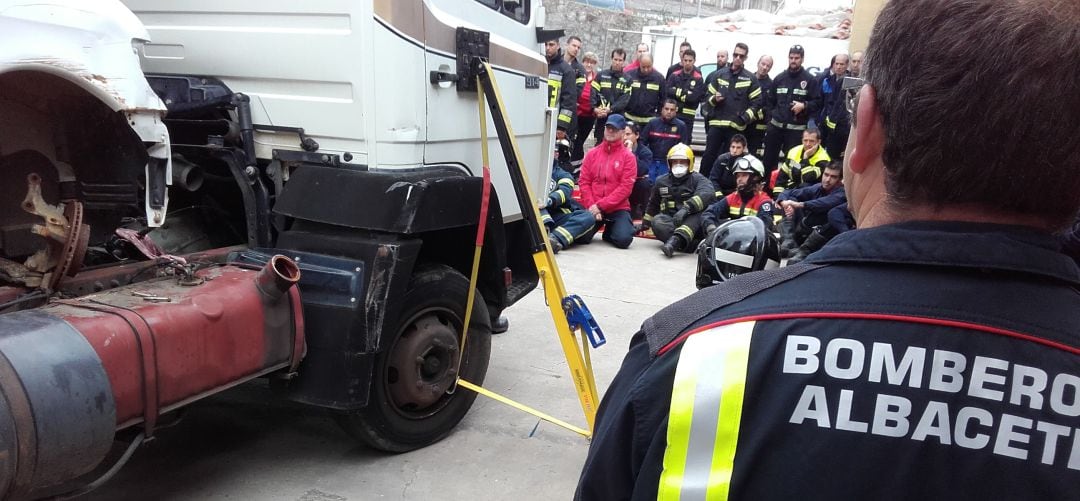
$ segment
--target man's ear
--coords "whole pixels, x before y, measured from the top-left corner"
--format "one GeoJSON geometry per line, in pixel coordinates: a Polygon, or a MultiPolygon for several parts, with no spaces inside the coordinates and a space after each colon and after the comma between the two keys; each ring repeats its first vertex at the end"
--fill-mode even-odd
{"type": "Polygon", "coordinates": [[[883,165],[882,159],[885,142],[885,132],[881,117],[876,100],[876,89],[869,85],[864,85],[860,91],[858,107],[855,111],[854,124],[854,135],[852,139],[854,146],[849,155],[848,166],[853,173],[862,174],[870,167],[877,164],[883,165]]]}

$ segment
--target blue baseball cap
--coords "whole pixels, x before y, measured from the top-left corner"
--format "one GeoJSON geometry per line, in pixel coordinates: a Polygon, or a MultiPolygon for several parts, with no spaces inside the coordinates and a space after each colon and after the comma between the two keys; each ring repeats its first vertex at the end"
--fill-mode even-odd
{"type": "Polygon", "coordinates": [[[621,130],[625,128],[627,124],[626,119],[620,114],[614,114],[607,117],[606,127],[613,127],[621,130]]]}

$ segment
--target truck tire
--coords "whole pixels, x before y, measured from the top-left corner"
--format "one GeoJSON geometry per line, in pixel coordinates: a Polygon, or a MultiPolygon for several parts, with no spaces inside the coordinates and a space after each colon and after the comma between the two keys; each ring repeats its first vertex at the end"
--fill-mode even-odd
{"type": "MultiPolygon", "coordinates": [[[[464,320],[469,282],[462,274],[445,265],[421,265],[414,271],[403,299],[402,310],[392,335],[382,340],[383,349],[376,357],[370,401],[365,408],[340,414],[337,421],[350,435],[374,448],[390,452],[405,452],[427,446],[445,437],[463,419],[476,397],[476,393],[459,387],[452,395],[445,392],[457,378],[454,372],[464,320]]],[[[477,293],[466,347],[460,367],[461,377],[475,384],[482,384],[490,359],[491,325],[484,299],[477,293]]]]}

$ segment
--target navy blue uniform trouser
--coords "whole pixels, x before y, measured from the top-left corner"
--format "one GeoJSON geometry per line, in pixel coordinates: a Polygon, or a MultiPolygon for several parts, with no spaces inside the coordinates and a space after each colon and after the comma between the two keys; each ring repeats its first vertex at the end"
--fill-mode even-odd
{"type": "Polygon", "coordinates": [[[595,217],[588,210],[577,210],[570,213],[564,213],[557,211],[553,214],[542,213],[543,222],[548,228],[549,234],[554,235],[565,248],[578,240],[587,236],[591,237],[596,225],[595,217]]]}
{"type": "Polygon", "coordinates": [[[694,124],[696,116],[679,113],[675,116],[686,124],[686,130],[682,139],[684,145],[691,146],[692,141],[694,124]]]}
{"type": "Polygon", "coordinates": [[[801,143],[803,130],[792,130],[769,125],[764,141],[764,158],[761,158],[765,168],[765,179],[769,181],[772,172],[776,170],[781,156],[786,154],[788,151],[801,143]]]}
{"type": "Polygon", "coordinates": [[[632,219],[640,219],[644,214],[647,207],[652,190],[653,184],[647,176],[642,176],[635,181],[629,201],[631,206],[631,213],[632,219]]]}
{"type": "MultiPolygon", "coordinates": [[[[604,213],[602,221],[600,221],[604,226],[604,230],[602,235],[602,239],[622,249],[628,248],[633,241],[634,233],[633,222],[629,211],[624,210],[620,210],[610,213],[604,213]]],[[[590,232],[587,236],[582,239],[583,242],[590,240],[595,233],[599,229],[597,226],[596,230],[590,232]]]]}

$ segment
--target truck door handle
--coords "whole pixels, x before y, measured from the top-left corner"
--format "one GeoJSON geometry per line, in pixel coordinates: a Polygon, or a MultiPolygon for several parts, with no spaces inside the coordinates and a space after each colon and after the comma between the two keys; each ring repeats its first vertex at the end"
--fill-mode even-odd
{"type": "Polygon", "coordinates": [[[459,80],[459,76],[455,73],[452,73],[441,71],[434,70],[430,72],[430,80],[431,84],[437,85],[441,83],[455,83],[459,80]]]}

